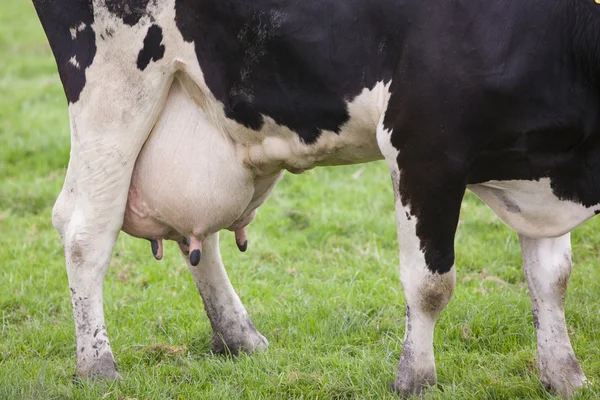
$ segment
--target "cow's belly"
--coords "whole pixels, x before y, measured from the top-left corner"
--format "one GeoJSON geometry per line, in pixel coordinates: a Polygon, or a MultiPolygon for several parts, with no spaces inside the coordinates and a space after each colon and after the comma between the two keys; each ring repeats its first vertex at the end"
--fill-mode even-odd
{"type": "MultiPolygon", "coordinates": [[[[270,166],[276,165],[293,173],[302,172],[317,166],[328,166],[364,163],[384,159],[377,143],[376,134],[377,127],[389,100],[389,83],[379,82],[372,88],[364,88],[362,92],[350,101],[346,103],[349,119],[337,132],[322,130],[318,139],[315,143],[307,144],[301,141],[298,133],[278,124],[271,118],[264,116],[264,124],[259,132],[251,132],[237,124],[229,129],[236,141],[243,143],[247,137],[258,135],[260,139],[248,144],[248,162],[259,170],[269,170],[270,166]]],[[[231,121],[226,122],[230,124],[235,124],[231,121]]]]}
{"type": "Polygon", "coordinates": [[[275,183],[277,176],[257,180],[244,165],[242,152],[223,134],[206,121],[205,115],[183,90],[180,84],[176,79],[171,89],[164,109],[148,140],[139,155],[133,172],[122,230],[134,236],[149,239],[168,239],[180,241],[185,237],[193,236],[201,240],[207,235],[225,228],[236,229],[249,223],[254,215],[254,210],[264,199],[265,195],[275,183]]]}
{"type": "Polygon", "coordinates": [[[533,238],[556,237],[567,233],[594,215],[599,206],[587,207],[574,202],[557,198],[552,191],[549,178],[543,178],[537,181],[516,180],[506,181],[491,181],[479,184],[469,185],[469,189],[479,197],[508,225],[519,233],[533,238]]]}

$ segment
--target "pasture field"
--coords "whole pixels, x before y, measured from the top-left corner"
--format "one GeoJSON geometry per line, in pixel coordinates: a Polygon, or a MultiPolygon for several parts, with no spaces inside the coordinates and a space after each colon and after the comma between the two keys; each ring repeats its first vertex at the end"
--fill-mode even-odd
{"type": "MultiPolygon", "coordinates": [[[[199,296],[175,244],[166,243],[164,261],[154,261],[148,242],[120,235],[105,284],[105,311],[111,343],[123,380],[118,382],[77,382],[72,379],[75,368],[75,340],[66,274],[59,237],[51,225],[51,208],[61,188],[69,153],[69,129],[66,104],[50,50],[29,0],[0,1],[0,356],[0,399],[397,399],[389,390],[399,360],[404,332],[404,300],[397,272],[398,258],[391,185],[384,163],[312,170],[301,176],[286,175],[249,228],[249,252],[240,254],[229,231],[221,236],[223,257],[233,283],[257,327],[271,342],[268,352],[234,358],[215,356],[210,352],[211,330],[199,296]]],[[[438,322],[435,339],[439,386],[426,392],[426,399],[547,399],[554,397],[540,385],[535,360],[535,337],[528,295],[521,269],[520,250],[516,234],[508,229],[474,195],[466,194],[457,236],[457,286],[455,296],[438,322]]],[[[577,399],[600,399],[600,221],[596,218],[573,233],[574,267],[566,306],[567,320],[574,349],[592,385],[578,393],[577,399]]]]}

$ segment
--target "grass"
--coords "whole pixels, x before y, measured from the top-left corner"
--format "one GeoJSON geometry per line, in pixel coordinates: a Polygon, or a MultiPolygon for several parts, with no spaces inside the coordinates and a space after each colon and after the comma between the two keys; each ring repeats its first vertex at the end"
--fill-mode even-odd
{"type": "MultiPolygon", "coordinates": [[[[75,368],[75,342],[66,275],[59,238],[51,225],[51,207],[62,185],[69,152],[67,108],[52,57],[31,4],[27,0],[0,1],[0,283],[0,399],[189,399],[274,399],[278,398],[337,399],[396,398],[387,388],[394,378],[404,333],[404,301],[397,273],[398,260],[392,195],[387,172],[383,163],[309,171],[301,176],[286,176],[249,228],[250,248],[246,254],[238,253],[231,233],[222,235],[222,253],[233,283],[257,327],[272,343],[267,353],[232,358],[214,356],[210,351],[211,329],[191,278],[172,242],[166,245],[164,261],[154,262],[147,242],[120,235],[105,285],[105,313],[114,352],[124,380],[117,382],[74,382],[72,378],[75,368]]],[[[541,386],[535,364],[535,339],[526,286],[520,267],[520,252],[517,238],[475,197],[468,193],[463,204],[461,220],[456,239],[458,273],[456,294],[438,322],[435,339],[439,386],[425,395],[436,399],[553,399],[541,386]]],[[[566,308],[568,325],[576,354],[593,385],[576,396],[581,399],[600,399],[600,264],[600,221],[592,220],[573,233],[574,267],[566,308]]]]}

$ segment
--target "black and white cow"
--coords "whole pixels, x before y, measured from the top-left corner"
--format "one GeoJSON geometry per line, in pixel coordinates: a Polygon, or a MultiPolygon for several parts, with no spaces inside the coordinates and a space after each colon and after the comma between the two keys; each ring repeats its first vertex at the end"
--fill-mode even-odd
{"type": "Polygon", "coordinates": [[[178,241],[201,294],[215,334],[215,348],[249,352],[266,347],[268,342],[254,327],[228,279],[220,257],[217,234],[222,228],[234,230],[241,250],[246,247],[245,228],[284,170],[296,173],[318,166],[357,163],[385,158],[389,167],[396,195],[396,212],[400,250],[400,275],[407,302],[406,334],[394,388],[404,394],[416,393],[437,380],[432,343],[435,320],[453,295],[455,276],[453,243],[462,198],[467,187],[484,200],[521,238],[524,269],[530,291],[538,345],[538,361],[543,381],[565,397],[586,382],[568,338],[563,307],[571,266],[570,231],[600,210],[600,7],[592,0],[277,0],[33,0],[52,48],[69,105],[72,150],[64,186],[53,211],[53,224],[62,235],[77,335],[77,373],[82,376],[118,377],[103,317],[102,284],[119,230],[150,240],[155,257],[162,257],[162,238],[178,241]]]}

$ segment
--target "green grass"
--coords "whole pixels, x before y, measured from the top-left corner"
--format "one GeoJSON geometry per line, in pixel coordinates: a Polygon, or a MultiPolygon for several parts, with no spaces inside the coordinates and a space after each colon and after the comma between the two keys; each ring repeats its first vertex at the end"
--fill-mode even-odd
{"type": "MultiPolygon", "coordinates": [[[[75,344],[68,289],[59,236],[51,227],[51,208],[62,184],[69,153],[67,108],[51,54],[31,4],[27,0],[0,1],[0,390],[0,399],[74,398],[79,399],[307,398],[336,399],[395,398],[388,388],[394,378],[404,333],[404,301],[397,273],[398,260],[392,195],[387,172],[383,163],[309,171],[302,176],[286,176],[249,228],[250,248],[246,254],[238,253],[231,233],[222,235],[222,253],[233,283],[257,327],[271,341],[268,353],[232,358],[214,356],[210,351],[211,330],[192,280],[173,243],[167,243],[163,262],[153,260],[148,243],[120,235],[105,285],[105,311],[114,354],[124,379],[119,382],[74,382],[75,344]]],[[[427,392],[427,397],[443,399],[472,399],[553,398],[539,383],[535,361],[535,339],[528,296],[520,266],[518,238],[470,193],[465,199],[456,241],[458,273],[456,294],[438,322],[435,339],[439,386],[427,392]]],[[[575,351],[593,386],[578,393],[577,399],[600,399],[600,264],[600,221],[593,220],[577,230],[573,236],[575,265],[566,306],[568,324],[575,351]]]]}

